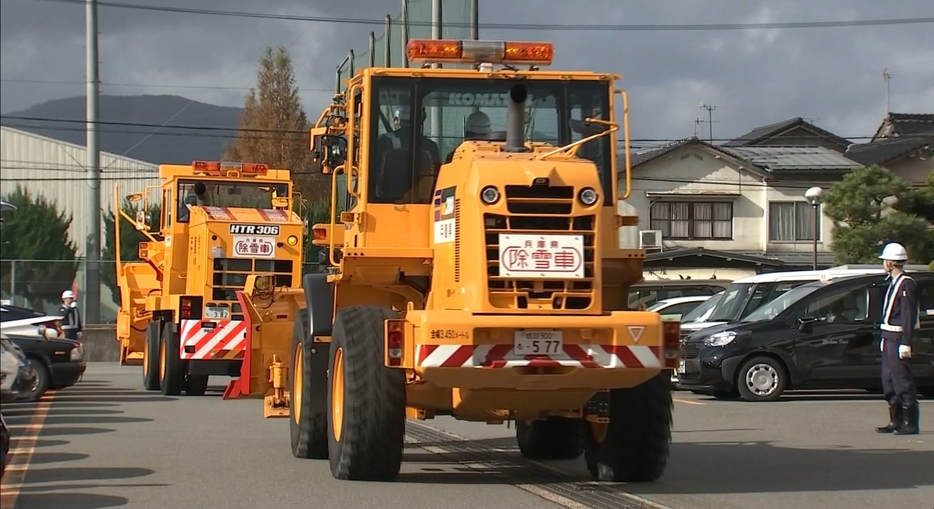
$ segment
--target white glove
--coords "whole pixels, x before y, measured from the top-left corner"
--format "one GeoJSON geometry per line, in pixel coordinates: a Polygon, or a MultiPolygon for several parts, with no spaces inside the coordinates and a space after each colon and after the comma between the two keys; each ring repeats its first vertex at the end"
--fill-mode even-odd
{"type": "Polygon", "coordinates": [[[900,345],[898,348],[899,359],[904,359],[911,358],[911,347],[906,345],[900,345]]]}

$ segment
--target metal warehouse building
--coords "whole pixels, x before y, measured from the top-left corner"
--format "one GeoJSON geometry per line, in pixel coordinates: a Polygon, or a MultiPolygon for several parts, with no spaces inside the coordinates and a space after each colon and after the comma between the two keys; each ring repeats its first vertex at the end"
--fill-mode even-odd
{"type": "MultiPolygon", "coordinates": [[[[85,172],[87,156],[86,147],[3,126],[0,141],[0,194],[5,195],[14,191],[19,184],[33,196],[41,195],[58,206],[58,210],[73,217],[68,236],[76,244],[78,257],[85,257],[89,218],[88,185],[85,172]]],[[[121,198],[135,192],[145,192],[147,186],[159,184],[157,165],[100,151],[101,183],[101,218],[114,208],[114,184],[118,182],[121,198]]],[[[101,318],[104,323],[115,321],[117,306],[113,303],[110,289],[105,285],[101,286],[101,318]]],[[[15,299],[14,304],[25,304],[9,293],[15,292],[16,281],[6,281],[2,286],[2,299],[15,299]]],[[[85,283],[84,266],[80,264],[74,282],[80,289],[85,283]]],[[[101,247],[106,244],[104,223],[101,224],[101,247]]],[[[81,298],[79,289],[79,305],[86,307],[81,298]]],[[[55,312],[50,305],[46,312],[55,312]]],[[[153,191],[149,196],[159,196],[153,191]]]]}
{"type": "MultiPolygon", "coordinates": [[[[86,147],[3,126],[0,146],[0,194],[5,195],[15,190],[19,184],[32,195],[43,195],[46,199],[55,203],[61,212],[72,215],[73,221],[69,232],[78,249],[78,257],[84,257],[88,223],[88,185],[86,181],[86,168],[87,152],[86,147]]],[[[145,192],[147,185],[159,185],[157,165],[100,151],[102,216],[115,209],[113,184],[118,182],[121,196],[136,192],[145,192]]],[[[105,229],[101,225],[101,246],[105,243],[103,237],[105,229]]]]}

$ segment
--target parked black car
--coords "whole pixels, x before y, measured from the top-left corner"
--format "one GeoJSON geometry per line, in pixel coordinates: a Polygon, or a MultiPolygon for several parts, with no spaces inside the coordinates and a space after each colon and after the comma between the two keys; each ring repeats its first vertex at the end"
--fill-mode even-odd
{"type": "Polygon", "coordinates": [[[0,413],[0,477],[2,477],[8,462],[8,457],[11,441],[11,434],[5,420],[0,413]]]}
{"type": "Polygon", "coordinates": [[[80,342],[63,338],[47,338],[7,334],[7,338],[21,348],[35,370],[36,374],[35,381],[21,393],[29,401],[37,401],[47,390],[56,390],[72,386],[80,380],[86,369],[83,346],[80,342]]]}
{"type": "MultiPolygon", "coordinates": [[[[85,353],[81,342],[62,338],[48,338],[39,334],[39,324],[36,324],[36,334],[29,335],[5,332],[5,337],[20,348],[35,371],[35,379],[30,381],[30,386],[23,389],[18,398],[36,402],[47,390],[57,390],[74,385],[82,376],[86,369],[85,353]]],[[[44,313],[16,306],[4,305],[2,317],[4,322],[44,316],[44,313]]],[[[41,324],[50,327],[52,323],[41,324]]]]}
{"type": "MultiPolygon", "coordinates": [[[[807,283],[791,290],[734,323],[719,325],[697,331],[682,339],[680,366],[678,372],[679,388],[720,397],[741,397],[748,401],[776,401],[787,389],[858,389],[877,390],[881,385],[880,323],[884,296],[888,283],[884,274],[872,274],[807,283]]],[[[925,394],[934,394],[934,272],[912,272],[912,277],[917,281],[921,326],[913,338],[912,368],[918,388],[925,394]]]]}

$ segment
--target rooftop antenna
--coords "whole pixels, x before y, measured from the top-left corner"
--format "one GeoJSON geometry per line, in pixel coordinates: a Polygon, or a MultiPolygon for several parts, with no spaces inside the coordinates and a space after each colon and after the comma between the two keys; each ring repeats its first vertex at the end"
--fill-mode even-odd
{"type": "Polygon", "coordinates": [[[714,122],[712,119],[712,112],[718,107],[713,105],[709,105],[705,103],[700,103],[699,107],[708,111],[708,121],[707,121],[709,128],[709,141],[712,145],[713,141],[713,134],[712,125],[714,122]]]}
{"type": "Polygon", "coordinates": [[[888,72],[886,67],[885,69],[884,67],[882,75],[885,83],[886,105],[886,117],[890,112],[890,80],[893,75],[888,72]]]}
{"type": "Polygon", "coordinates": [[[694,137],[697,137],[699,133],[700,125],[704,122],[698,117],[694,120],[695,125],[694,132],[694,137]]]}

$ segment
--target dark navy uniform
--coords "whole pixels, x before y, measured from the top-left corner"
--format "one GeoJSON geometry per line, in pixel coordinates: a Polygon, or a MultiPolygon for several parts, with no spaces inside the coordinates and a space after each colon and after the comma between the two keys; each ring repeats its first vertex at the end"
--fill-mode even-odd
{"type": "Polygon", "coordinates": [[[911,370],[911,358],[901,359],[899,355],[899,346],[912,346],[912,334],[920,325],[915,281],[907,274],[901,273],[891,281],[884,298],[882,322],[880,326],[882,333],[882,382],[886,400],[890,402],[899,401],[906,406],[917,404],[917,391],[911,370]]]}
{"type": "Polygon", "coordinates": [[[74,340],[78,340],[78,333],[82,330],[80,315],[77,307],[70,304],[63,304],[60,306],[58,314],[63,317],[61,323],[65,338],[74,340]]]}

